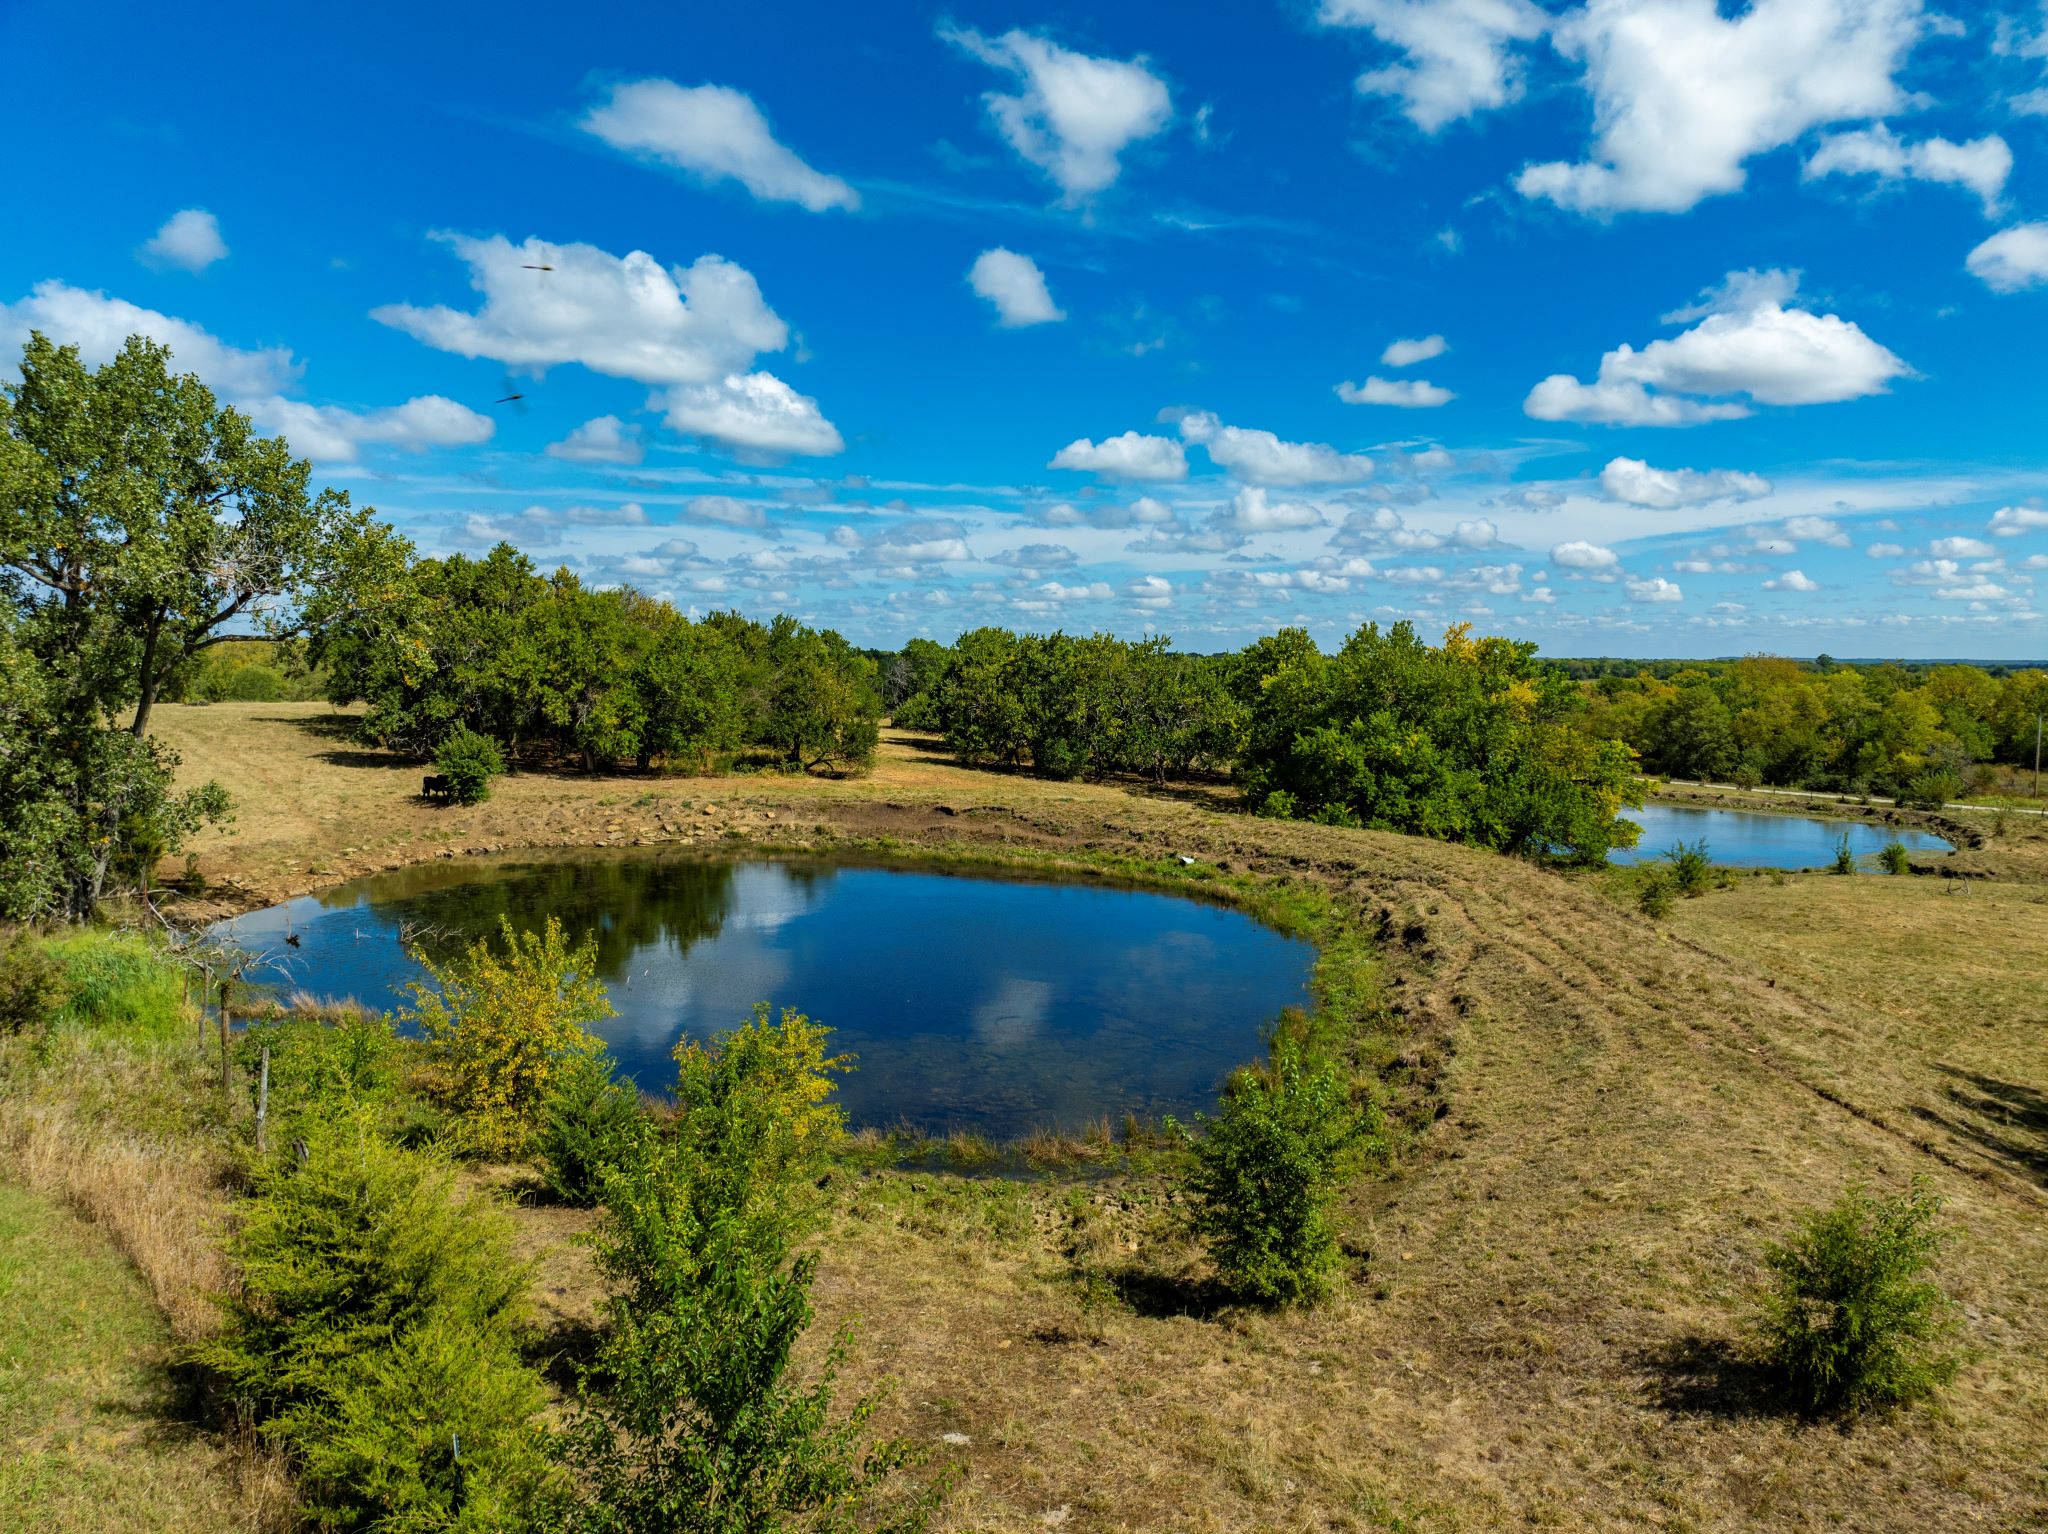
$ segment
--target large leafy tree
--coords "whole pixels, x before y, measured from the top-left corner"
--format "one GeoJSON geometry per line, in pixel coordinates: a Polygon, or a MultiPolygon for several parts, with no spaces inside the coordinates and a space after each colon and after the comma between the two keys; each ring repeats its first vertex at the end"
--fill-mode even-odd
{"type": "Polygon", "coordinates": [[[98,369],[37,333],[25,346],[18,382],[0,389],[0,613],[13,683],[0,709],[0,910],[19,917],[82,916],[101,898],[110,872],[125,867],[146,878],[149,864],[226,806],[217,788],[176,796],[169,787],[175,757],[147,738],[150,711],[168,679],[213,645],[251,630],[286,639],[386,596],[407,562],[407,546],[340,492],[309,490],[310,468],[279,439],[262,437],[193,375],[173,373],[168,349],[137,336],[98,369]]]}
{"type": "Polygon", "coordinates": [[[403,567],[405,547],[342,491],[310,489],[310,463],[293,457],[284,439],[258,435],[245,415],[220,403],[197,375],[173,373],[169,349],[136,335],[104,367],[88,368],[73,347],[57,347],[38,332],[26,345],[20,379],[0,406],[0,562],[14,575],[13,599],[36,613],[42,648],[75,662],[75,685],[91,688],[102,706],[131,712],[127,728],[140,739],[165,680],[212,645],[256,628],[276,638],[298,635],[343,605],[371,597],[403,567]]]}

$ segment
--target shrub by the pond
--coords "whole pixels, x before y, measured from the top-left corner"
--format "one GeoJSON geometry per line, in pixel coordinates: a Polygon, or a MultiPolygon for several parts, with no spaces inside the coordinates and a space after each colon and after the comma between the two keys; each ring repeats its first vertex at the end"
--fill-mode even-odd
{"type": "Polygon", "coordinates": [[[709,1046],[686,1040],[677,1047],[676,1137],[696,1165],[695,1197],[704,1204],[793,1230],[801,1219],[802,1188],[844,1135],[844,1112],[831,1100],[835,1076],[852,1068],[852,1057],[827,1053],[830,1030],[791,1008],[772,1018],[768,1004],[760,1003],[745,1024],[721,1034],[709,1046]]]}
{"type": "Polygon", "coordinates": [[[61,1005],[64,993],[62,969],[41,939],[25,931],[0,929],[0,1037],[45,1026],[61,1005]]]}
{"type": "Polygon", "coordinates": [[[556,1197],[571,1205],[590,1208],[601,1199],[605,1172],[620,1165],[630,1153],[632,1137],[642,1128],[642,1115],[634,1089],[614,1079],[609,1054],[576,1056],[566,1062],[544,1104],[534,1150],[543,1178],[556,1197]]]}
{"type": "Polygon", "coordinates": [[[1663,868],[1652,868],[1642,879],[1637,890],[1637,899],[1640,911],[1655,920],[1660,920],[1670,915],[1675,903],[1675,887],[1671,875],[1663,868]]]}
{"type": "Polygon", "coordinates": [[[571,947],[558,920],[550,916],[540,932],[518,932],[501,916],[502,953],[481,938],[445,965],[415,951],[426,978],[411,984],[412,1003],[401,1019],[415,1024],[426,1037],[436,1093],[463,1116],[471,1144],[483,1155],[517,1156],[526,1152],[539,1125],[541,1110],[561,1073],[576,1059],[602,1048],[588,1027],[614,1014],[605,986],[597,976],[595,946],[590,939],[571,947]]]}
{"type": "Polygon", "coordinates": [[[1690,898],[1705,893],[1712,885],[1713,869],[1707,854],[1707,843],[1703,839],[1689,844],[1681,839],[1665,854],[1671,865],[1671,875],[1678,893],[1690,898]]]}
{"type": "Polygon", "coordinates": [[[1893,875],[1903,875],[1909,873],[1911,868],[1908,850],[1901,841],[1894,839],[1886,844],[1877,855],[1879,863],[1886,873],[1893,875]]]}
{"type": "Polygon", "coordinates": [[[1761,1308],[1760,1329],[1767,1363],[1802,1405],[1817,1410],[1853,1410],[1909,1401],[1932,1392],[1952,1379],[1958,1363],[1944,1345],[1953,1325],[1950,1302],[1928,1272],[1946,1236],[1938,1224],[1939,1200],[1917,1180],[1908,1191],[1880,1200],[1853,1186],[1832,1206],[1809,1216],[1787,1242],[1769,1246],[1764,1257],[1774,1280],[1761,1308]]]}
{"type": "Polygon", "coordinates": [[[606,1216],[595,1246],[598,1269],[611,1284],[605,1337],[563,1446],[581,1494],[560,1518],[563,1527],[595,1534],[666,1534],[672,1530],[918,1531],[925,1528],[941,1487],[907,1485],[899,1474],[918,1459],[907,1440],[873,1440],[866,1428],[881,1398],[868,1394],[842,1413],[835,1409],[834,1384],[849,1342],[842,1332],[804,1379],[791,1367],[792,1350],[814,1317],[809,1297],[817,1254],[793,1250],[809,1205],[792,1196],[811,1168],[819,1141],[837,1124],[823,1030],[793,1012],[770,1024],[764,1006],[749,1024],[709,1045],[681,1049],[683,1110],[674,1136],[636,1135],[625,1163],[606,1172],[606,1216]]]}
{"type": "Polygon", "coordinates": [[[459,804],[477,804],[489,798],[491,778],[506,771],[502,750],[494,739],[459,725],[443,740],[434,757],[438,773],[447,780],[451,797],[459,804]]]}
{"type": "Polygon", "coordinates": [[[292,1011],[281,1016],[253,1018],[236,1040],[234,1054],[253,1104],[260,1091],[261,1065],[266,1050],[269,1058],[267,1104],[273,1135],[288,1135],[301,1116],[324,1120],[345,1112],[369,1113],[382,1132],[402,1142],[410,1138],[423,1106],[406,1093],[407,1047],[386,1016],[348,1011],[329,1019],[292,1011]]]}
{"type": "Polygon", "coordinates": [[[1205,1238],[1223,1284],[1245,1298],[1265,1304],[1310,1303],[1325,1295],[1336,1259],[1336,1241],[1327,1219],[1342,1167],[1361,1142],[1380,1128],[1377,1110],[1353,1106],[1347,1084],[1331,1063],[1306,1061],[1298,1048],[1282,1039],[1267,1072],[1240,1071],[1227,1089],[1220,1114],[1192,1139],[1188,1190],[1192,1197],[1191,1226],[1205,1238]]]}
{"type": "Polygon", "coordinates": [[[526,1273],[512,1258],[508,1223],[479,1202],[459,1200],[444,1166],[381,1140],[358,1115],[328,1122],[306,1121],[297,1144],[256,1164],[253,1194],[227,1247],[240,1278],[221,1302],[226,1324],[197,1354],[220,1378],[224,1395],[293,1460],[311,1522],[330,1528],[489,1531],[525,1528],[550,1476],[536,1414],[544,1397],[538,1380],[517,1355],[526,1273]]]}
{"type": "Polygon", "coordinates": [[[1845,833],[1838,838],[1830,871],[1837,875],[1853,875],[1856,871],[1856,860],[1851,848],[1849,836],[1845,833]]]}

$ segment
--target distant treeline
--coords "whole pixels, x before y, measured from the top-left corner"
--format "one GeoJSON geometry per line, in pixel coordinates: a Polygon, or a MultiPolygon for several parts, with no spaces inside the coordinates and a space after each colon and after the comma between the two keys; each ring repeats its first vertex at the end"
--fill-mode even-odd
{"type": "Polygon", "coordinates": [[[309,647],[332,702],[368,704],[358,729],[369,743],[428,757],[458,728],[488,736],[514,762],[572,761],[592,770],[663,765],[702,770],[749,748],[795,769],[866,764],[873,756],[882,706],[874,663],[837,635],[780,615],[767,625],[722,612],[693,623],[669,604],[627,590],[591,591],[565,570],[543,577],[527,557],[503,543],[478,560],[459,555],[407,564],[390,599],[321,630],[309,647]]]}
{"type": "MultiPolygon", "coordinates": [[[[1606,657],[1547,657],[1543,664],[1576,680],[1595,680],[1613,677],[1633,678],[1644,675],[1667,680],[1684,671],[1699,671],[1718,676],[1748,657],[1694,659],[1606,657]]],[[[1956,662],[1902,659],[1884,660],[1840,660],[1824,653],[1810,661],[1792,662],[1822,674],[1844,669],[1901,671],[1917,679],[1954,664],[1966,665],[1998,680],[2021,672],[2042,670],[2040,662],[1956,662]]]]}
{"type": "Polygon", "coordinates": [[[324,696],[324,678],[306,668],[295,645],[255,637],[227,639],[166,678],[160,700],[172,703],[265,702],[310,700],[324,696]]]}
{"type": "Polygon", "coordinates": [[[1756,656],[1736,662],[1684,665],[1664,676],[1646,668],[1585,683],[1584,729],[1592,736],[1624,742],[1640,754],[1645,770],[1672,776],[1897,796],[1918,802],[1941,803],[1970,791],[1977,764],[2032,762],[2037,718],[2048,708],[2048,670],[2017,670],[1997,677],[1974,665],[1844,665],[1756,656]]]}
{"type": "Polygon", "coordinates": [[[1009,766],[1056,778],[1137,772],[1158,781],[1232,771],[1253,808],[1265,814],[1426,834],[1517,852],[1554,853],[1594,860],[1634,835],[1618,809],[1635,801],[1633,757],[1623,745],[1576,729],[1582,701],[1573,682],[1537,664],[1534,645],[1496,638],[1473,640],[1461,625],[1432,647],[1404,622],[1387,631],[1366,624],[1333,653],[1324,654],[1305,631],[1290,628],[1223,657],[1176,655],[1163,640],[1123,641],[1110,636],[1025,635],[988,627],[965,634],[951,648],[916,640],[883,669],[898,725],[937,732],[961,761],[1009,766]]]}

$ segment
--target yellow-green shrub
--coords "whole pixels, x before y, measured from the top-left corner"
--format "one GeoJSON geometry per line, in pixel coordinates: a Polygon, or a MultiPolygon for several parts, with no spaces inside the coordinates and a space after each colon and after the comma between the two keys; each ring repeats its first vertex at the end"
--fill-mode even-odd
{"type": "Polygon", "coordinates": [[[411,985],[412,1005],[402,1016],[426,1035],[438,1095],[465,1117],[471,1145],[484,1154],[514,1156],[528,1149],[557,1078],[576,1060],[602,1048],[588,1026],[615,1014],[596,970],[595,945],[588,939],[571,947],[558,920],[550,916],[540,932],[518,932],[501,917],[502,952],[481,939],[443,965],[415,952],[428,977],[411,985]]]}

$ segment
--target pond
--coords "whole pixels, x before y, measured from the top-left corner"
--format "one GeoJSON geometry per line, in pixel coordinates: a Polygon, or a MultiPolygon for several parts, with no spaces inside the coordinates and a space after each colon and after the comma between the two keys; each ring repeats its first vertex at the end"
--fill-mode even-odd
{"type": "Polygon", "coordinates": [[[842,1079],[839,1098],[854,1126],[968,1129],[1002,1139],[1134,1113],[1142,1117],[1210,1108],[1227,1071],[1261,1054],[1261,1027],[1289,1006],[1307,1005],[1315,949],[1219,904],[1109,887],[794,861],[707,861],[675,856],[582,856],[533,861],[442,863],[376,876],[223,923],[217,929],[269,961],[250,978],[278,989],[390,1008],[419,970],[404,949],[409,934],[438,962],[497,928],[501,914],[523,929],[556,915],[572,935],[591,931],[618,1016],[598,1028],[626,1075],[656,1094],[673,1084],[672,1049],[681,1037],[702,1039],[744,1020],[758,1000],[796,1008],[834,1028],[833,1046],[858,1056],[857,1070],[842,1079]]]}
{"type": "Polygon", "coordinates": [[[1659,859],[1677,842],[1706,840],[1708,857],[1714,864],[1740,867],[1803,868],[1831,866],[1840,837],[1848,835],[1851,852],[1866,865],[1890,841],[1897,839],[1911,851],[1952,851],[1952,844],[1940,837],[1920,831],[1883,827],[1855,821],[1689,807],[1650,803],[1640,810],[1624,810],[1622,814],[1645,828],[1635,848],[1612,851],[1609,861],[1630,864],[1659,859]]]}

